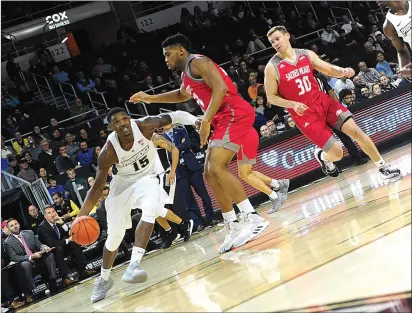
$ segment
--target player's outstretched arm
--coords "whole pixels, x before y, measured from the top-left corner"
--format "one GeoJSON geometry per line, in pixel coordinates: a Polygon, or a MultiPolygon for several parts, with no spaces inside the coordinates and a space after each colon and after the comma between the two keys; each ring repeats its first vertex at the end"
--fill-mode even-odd
{"type": "Polygon", "coordinates": [[[355,75],[355,73],[353,69],[349,67],[350,68],[344,68],[337,66],[333,65],[322,60],[319,57],[316,53],[310,50],[307,50],[308,53],[310,58],[313,65],[313,68],[322,73],[329,76],[337,78],[347,77],[349,78],[355,75]]]}
{"type": "Polygon", "coordinates": [[[193,76],[197,77],[201,77],[206,84],[212,89],[212,95],[207,109],[203,117],[202,122],[210,123],[218,111],[222,104],[223,99],[227,92],[227,87],[220,73],[213,63],[209,59],[204,57],[205,58],[197,58],[193,60],[190,64],[190,69],[193,76]]]}
{"type": "Polygon", "coordinates": [[[412,73],[411,62],[411,56],[407,46],[401,37],[398,36],[397,32],[394,27],[390,21],[386,20],[384,24],[383,29],[385,36],[390,39],[393,45],[396,49],[398,54],[399,63],[401,76],[407,77],[411,77],[412,73]]]}
{"type": "Polygon", "coordinates": [[[104,146],[98,158],[98,165],[94,184],[87,194],[86,198],[82,207],[77,217],[88,215],[95,205],[101,196],[103,192],[104,187],[106,183],[108,173],[111,166],[117,162],[117,157],[114,149],[111,143],[107,142],[104,146]]]}
{"type": "Polygon", "coordinates": [[[194,125],[199,124],[199,119],[193,115],[187,112],[178,110],[174,112],[163,113],[156,116],[148,116],[137,120],[137,124],[145,137],[151,140],[152,136],[156,129],[164,127],[168,125],[173,124],[194,125]]]}
{"type": "Polygon", "coordinates": [[[169,175],[169,182],[171,185],[174,181],[176,173],[176,170],[179,162],[180,156],[179,150],[177,148],[172,142],[168,140],[163,136],[155,133],[152,138],[152,141],[156,147],[159,147],[164,149],[172,154],[171,167],[171,169],[169,175]]]}
{"type": "Polygon", "coordinates": [[[147,104],[154,103],[178,103],[186,101],[187,101],[192,98],[191,97],[184,89],[183,83],[179,89],[164,93],[155,95],[150,95],[144,92],[139,92],[133,95],[130,99],[130,101],[135,103],[140,102],[149,103],[147,104]]]}

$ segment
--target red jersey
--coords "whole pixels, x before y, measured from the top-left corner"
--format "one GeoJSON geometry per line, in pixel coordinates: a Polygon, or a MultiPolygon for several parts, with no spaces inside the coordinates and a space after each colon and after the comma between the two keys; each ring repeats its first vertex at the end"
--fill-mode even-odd
{"type": "MultiPolygon", "coordinates": [[[[294,49],[296,53],[296,60],[293,64],[286,60],[281,59],[277,54],[271,58],[272,59],[268,62],[273,64],[276,70],[278,77],[278,92],[281,97],[285,99],[302,103],[310,107],[321,101],[322,97],[327,95],[321,92],[313,73],[313,67],[307,50],[303,49],[294,49]]],[[[288,109],[292,116],[298,116],[293,109],[288,109]]]]}
{"type": "MultiPolygon", "coordinates": [[[[250,119],[250,115],[254,116],[254,109],[250,104],[238,95],[237,90],[231,79],[228,75],[222,68],[212,61],[210,60],[219,72],[227,87],[227,92],[223,99],[222,104],[220,107],[211,124],[215,127],[217,126],[219,121],[230,119],[234,119],[233,122],[238,122],[247,117],[250,119]]],[[[190,94],[204,112],[207,110],[212,96],[212,89],[201,79],[192,78],[189,65],[191,61],[196,58],[205,57],[202,55],[194,54],[189,55],[182,79],[182,83],[187,93],[190,94]]]]}

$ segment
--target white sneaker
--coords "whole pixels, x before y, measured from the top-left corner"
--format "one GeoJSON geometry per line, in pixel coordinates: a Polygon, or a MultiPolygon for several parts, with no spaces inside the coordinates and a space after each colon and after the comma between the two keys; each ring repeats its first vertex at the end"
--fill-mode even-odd
{"type": "Polygon", "coordinates": [[[219,249],[219,253],[224,253],[231,250],[236,239],[241,235],[243,230],[244,230],[244,226],[242,225],[236,221],[237,222],[230,222],[227,224],[225,224],[225,229],[226,227],[227,233],[224,241],[222,244],[219,249]]]}
{"type": "Polygon", "coordinates": [[[249,239],[245,242],[253,240],[255,238],[260,234],[269,226],[269,222],[267,221],[262,217],[257,214],[248,213],[246,218],[245,221],[245,226],[248,230],[249,234],[249,239]]]}

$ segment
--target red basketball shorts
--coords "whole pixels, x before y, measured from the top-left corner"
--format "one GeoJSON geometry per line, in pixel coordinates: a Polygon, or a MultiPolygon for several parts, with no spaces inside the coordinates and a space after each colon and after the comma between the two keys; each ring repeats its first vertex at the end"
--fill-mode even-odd
{"type": "Polygon", "coordinates": [[[209,142],[209,148],[218,147],[223,147],[226,149],[231,150],[237,153],[237,159],[239,164],[255,164],[259,145],[259,136],[257,132],[253,127],[255,116],[254,112],[252,110],[252,114],[244,115],[236,115],[235,111],[233,115],[216,115],[213,122],[214,129],[209,142]]]}
{"type": "Polygon", "coordinates": [[[336,139],[333,135],[331,128],[334,128],[340,130],[342,126],[353,114],[345,107],[337,101],[329,97],[325,94],[322,96],[306,110],[303,116],[298,116],[293,110],[293,118],[297,126],[303,134],[307,137],[320,148],[326,152],[329,150],[336,141],[336,139]]]}

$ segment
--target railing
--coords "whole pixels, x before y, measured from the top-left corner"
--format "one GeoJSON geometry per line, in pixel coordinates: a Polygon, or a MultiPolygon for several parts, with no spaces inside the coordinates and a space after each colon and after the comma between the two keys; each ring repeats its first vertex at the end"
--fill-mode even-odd
{"type": "Polygon", "coordinates": [[[70,107],[69,102],[77,98],[77,94],[75,89],[73,85],[69,83],[63,82],[58,82],[58,85],[62,95],[69,110],[70,110],[70,107]],[[73,99],[68,101],[66,96],[70,97],[73,99]],[[63,86],[64,88],[66,90],[63,90],[63,86]]]}
{"type": "Polygon", "coordinates": [[[158,5],[155,6],[150,8],[141,10],[139,9],[137,13],[135,13],[135,6],[144,5],[150,3],[155,3],[157,2],[137,1],[133,2],[129,1],[131,7],[135,18],[137,18],[157,12],[179,5],[189,2],[190,1],[172,1],[158,5]]]}
{"type": "MultiPolygon", "coordinates": [[[[136,109],[140,112],[145,114],[140,114],[131,112],[129,108],[129,104],[133,103],[127,100],[123,103],[125,103],[125,107],[127,111],[130,116],[136,116],[140,117],[149,116],[148,111],[145,103],[141,102],[135,103],[132,104],[137,105],[136,109]],[[141,105],[141,107],[138,106],[141,105]]],[[[167,83],[157,86],[151,89],[145,91],[146,93],[151,92],[155,90],[163,88],[163,87],[171,85],[174,82],[167,82],[167,83]]]]}
{"type": "MultiPolygon", "coordinates": [[[[320,38],[321,36],[321,34],[324,30],[324,28],[317,30],[295,38],[296,40],[300,40],[306,37],[308,37],[315,34],[320,38]]],[[[264,49],[257,51],[256,51],[248,55],[250,56],[254,56],[258,54],[260,54],[264,52],[271,51],[274,49],[271,46],[264,49]]],[[[228,62],[221,63],[219,66],[223,67],[231,63],[231,61],[226,61],[228,62]]],[[[333,25],[332,24],[332,28],[337,27],[344,23],[338,23],[333,25]]]]}
{"type": "Polygon", "coordinates": [[[48,78],[44,76],[26,71],[21,71],[27,75],[32,77],[36,85],[43,102],[46,103],[44,95],[42,89],[43,87],[43,90],[46,89],[46,92],[49,92],[52,98],[55,105],[57,106],[56,99],[55,101],[53,90],[50,83],[48,78]]]}
{"type": "Polygon", "coordinates": [[[109,109],[107,103],[107,102],[104,96],[105,93],[103,92],[99,92],[91,90],[87,92],[87,94],[91,104],[95,110],[97,110],[95,106],[96,105],[100,107],[103,107],[104,110],[108,110],[109,109]],[[101,100],[101,101],[98,100],[102,99],[101,100]]]}
{"type": "Polygon", "coordinates": [[[330,11],[334,20],[337,21],[342,18],[339,16],[336,17],[333,11],[333,9],[335,9],[347,11],[347,13],[348,14],[344,13],[349,16],[352,21],[354,20],[351,12],[349,9],[349,8],[342,7],[338,7],[334,6],[330,8],[330,11]]]}
{"type": "Polygon", "coordinates": [[[146,106],[146,104],[142,102],[134,103],[133,103],[129,101],[125,101],[125,107],[129,115],[133,117],[144,117],[149,115],[146,106]],[[133,104],[139,112],[143,112],[144,114],[135,113],[131,112],[129,108],[129,104],[133,104]],[[140,105],[141,107],[138,106],[140,105]]]}
{"type": "MultiPolygon", "coordinates": [[[[304,13],[299,12],[299,10],[296,4],[296,2],[294,2],[294,6],[297,14],[299,18],[302,18],[303,14],[304,15],[306,14],[304,13]]],[[[318,21],[318,18],[316,12],[313,7],[312,4],[308,3],[310,5],[312,12],[314,15],[317,21],[318,21]]],[[[306,5],[308,4],[306,3],[305,3],[306,5]]],[[[283,10],[282,11],[283,13],[283,10]]]]}
{"type": "Polygon", "coordinates": [[[1,175],[1,188],[2,192],[10,191],[16,188],[21,188],[26,197],[30,202],[34,204],[43,212],[44,207],[52,203],[51,197],[44,183],[43,179],[38,179],[31,183],[24,180],[18,177],[8,173],[2,170],[1,175]]]}
{"type": "MultiPolygon", "coordinates": [[[[62,126],[63,123],[74,120],[84,115],[86,115],[90,113],[96,114],[97,117],[98,115],[98,114],[95,109],[90,109],[92,110],[89,110],[80,114],[58,121],[59,126],[62,126]]],[[[70,126],[66,127],[67,130],[76,126],[76,123],[71,123],[70,126]]],[[[31,131],[21,135],[23,136],[21,137],[25,137],[34,133],[31,131]]],[[[16,138],[12,138],[7,140],[6,139],[5,143],[11,143],[16,138]]],[[[45,126],[41,127],[41,130],[44,130],[50,128],[50,125],[45,126]]]]}
{"type": "MultiPolygon", "coordinates": [[[[2,49],[2,55],[1,53],[2,61],[4,61],[7,54],[8,53],[15,57],[33,52],[36,50],[36,45],[21,48],[17,46],[14,42],[12,42],[1,45],[2,49]],[[12,44],[14,52],[9,49],[6,48],[9,46],[12,44]]],[[[46,40],[42,41],[42,44],[46,47],[57,44],[61,42],[61,38],[54,38],[56,39],[46,40]]],[[[19,43],[23,45],[24,40],[19,43]]]]}

